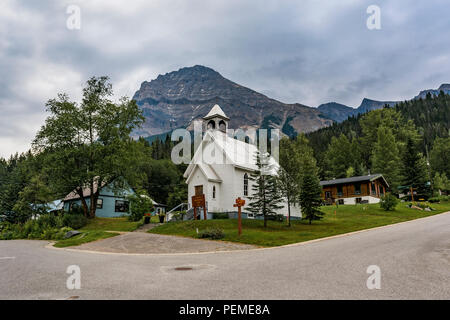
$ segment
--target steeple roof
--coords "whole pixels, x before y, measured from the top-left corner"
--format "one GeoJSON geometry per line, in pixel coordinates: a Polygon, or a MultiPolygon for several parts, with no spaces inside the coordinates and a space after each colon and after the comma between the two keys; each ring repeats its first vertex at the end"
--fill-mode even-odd
{"type": "Polygon", "coordinates": [[[218,104],[215,104],[208,114],[202,119],[209,119],[217,116],[229,120],[229,119],[221,108],[218,104]]]}

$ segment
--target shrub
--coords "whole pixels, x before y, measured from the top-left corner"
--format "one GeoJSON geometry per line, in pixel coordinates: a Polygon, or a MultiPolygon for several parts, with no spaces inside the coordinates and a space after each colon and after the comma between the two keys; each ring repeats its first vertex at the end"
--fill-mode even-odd
{"type": "Polygon", "coordinates": [[[130,195],[126,198],[129,200],[130,206],[130,213],[128,217],[129,221],[140,221],[146,213],[150,213],[153,207],[153,204],[151,200],[148,196],[144,191],[139,191],[135,194],[130,195]]]}
{"type": "Polygon", "coordinates": [[[62,223],[63,221],[63,226],[72,228],[73,229],[79,229],[85,226],[88,222],[87,218],[83,215],[79,214],[75,214],[67,213],[63,216],[62,223]]]}
{"type": "Polygon", "coordinates": [[[220,212],[216,213],[213,213],[212,216],[213,219],[229,219],[229,217],[228,213],[224,212],[220,212]]]}
{"type": "Polygon", "coordinates": [[[393,195],[391,193],[387,193],[385,196],[381,197],[380,203],[380,207],[386,211],[394,211],[398,203],[398,199],[393,195]]]}
{"type": "Polygon", "coordinates": [[[184,218],[186,214],[186,211],[177,211],[172,214],[172,220],[177,221],[183,221],[184,218]]]}
{"type": "Polygon", "coordinates": [[[429,202],[431,203],[448,202],[450,199],[450,197],[448,196],[436,196],[438,197],[433,197],[428,199],[429,202]]]}
{"type": "Polygon", "coordinates": [[[199,238],[220,239],[221,239],[225,237],[225,235],[222,229],[216,228],[210,228],[212,229],[207,229],[199,233],[199,238]]]}

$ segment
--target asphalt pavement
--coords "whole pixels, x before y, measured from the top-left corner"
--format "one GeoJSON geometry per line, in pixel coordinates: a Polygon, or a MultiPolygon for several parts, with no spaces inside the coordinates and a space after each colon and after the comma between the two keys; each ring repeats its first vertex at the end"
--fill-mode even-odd
{"type": "Polygon", "coordinates": [[[276,248],[207,253],[151,255],[107,254],[47,248],[48,242],[20,240],[14,241],[0,241],[0,299],[225,299],[450,299],[450,213],[447,213],[399,224],[325,240],[276,248]],[[69,276],[66,272],[70,265],[80,266],[80,289],[68,290],[66,283],[69,276]],[[368,266],[378,266],[380,271],[380,289],[367,289],[368,266]]]}

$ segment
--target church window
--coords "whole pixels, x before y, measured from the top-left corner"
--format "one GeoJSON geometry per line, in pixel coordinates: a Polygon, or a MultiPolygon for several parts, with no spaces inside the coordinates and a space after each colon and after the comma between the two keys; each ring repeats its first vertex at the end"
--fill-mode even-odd
{"type": "Polygon", "coordinates": [[[248,196],[248,175],[246,172],[244,175],[244,196],[248,196]]]}

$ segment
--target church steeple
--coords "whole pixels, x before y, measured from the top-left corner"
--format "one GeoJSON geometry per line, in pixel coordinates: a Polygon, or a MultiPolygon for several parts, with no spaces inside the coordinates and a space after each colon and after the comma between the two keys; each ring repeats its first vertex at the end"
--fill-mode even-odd
{"type": "Polygon", "coordinates": [[[228,128],[228,123],[230,119],[228,118],[220,107],[217,103],[203,119],[203,123],[204,129],[209,130],[219,130],[225,133],[228,128]]]}

